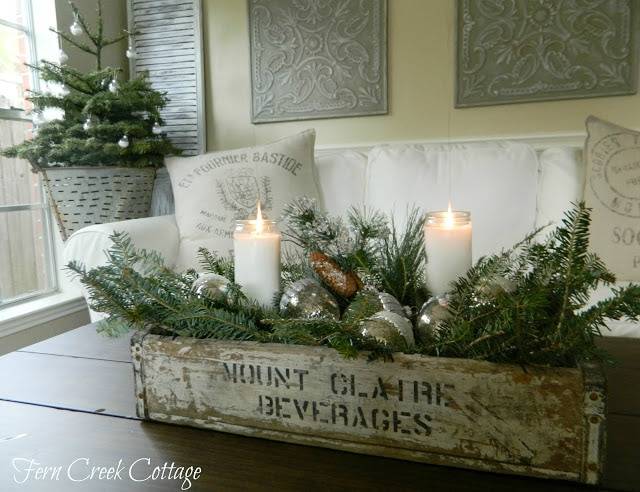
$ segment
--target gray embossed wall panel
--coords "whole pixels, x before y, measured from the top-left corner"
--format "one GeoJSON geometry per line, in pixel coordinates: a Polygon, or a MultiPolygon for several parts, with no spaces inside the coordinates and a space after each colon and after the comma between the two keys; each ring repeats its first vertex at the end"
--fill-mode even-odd
{"type": "Polygon", "coordinates": [[[387,93],[386,0],[249,0],[252,96],[252,121],[256,123],[317,118],[383,114],[387,113],[387,93]]]}
{"type": "Polygon", "coordinates": [[[457,106],[462,107],[542,100],[593,97],[597,96],[631,94],[636,93],[638,64],[638,0],[458,0],[457,69],[457,106]]]}

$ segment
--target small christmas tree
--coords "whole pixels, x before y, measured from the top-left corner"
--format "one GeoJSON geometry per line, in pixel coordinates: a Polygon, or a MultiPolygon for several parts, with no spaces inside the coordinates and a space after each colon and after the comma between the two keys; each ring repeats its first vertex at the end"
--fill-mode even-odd
{"type": "MultiPolygon", "coordinates": [[[[131,35],[127,32],[112,38],[105,37],[101,0],[97,4],[98,17],[95,27],[91,29],[75,5],[69,1],[74,14],[74,22],[70,28],[71,36],[51,28],[58,36],[77,48],[96,57],[96,70],[85,74],[65,64],[67,57],[61,50],[59,64],[42,60],[38,66],[31,66],[41,74],[41,79],[57,87],[56,91],[39,92],[31,91],[26,99],[32,102],[35,128],[33,139],[3,150],[1,154],[7,157],[19,157],[29,161],[34,171],[53,166],[99,166],[160,167],[163,162],[163,156],[180,153],[162,133],[160,111],[168,101],[166,95],[151,88],[150,82],[144,74],[128,81],[118,82],[118,76],[121,70],[102,66],[102,52],[107,47],[119,43],[131,35]],[[64,111],[64,118],[43,122],[42,112],[47,108],[58,108],[64,111]],[[84,33],[88,43],[78,39],[84,33]]],[[[126,56],[135,56],[134,48],[130,45],[126,56]]]]}

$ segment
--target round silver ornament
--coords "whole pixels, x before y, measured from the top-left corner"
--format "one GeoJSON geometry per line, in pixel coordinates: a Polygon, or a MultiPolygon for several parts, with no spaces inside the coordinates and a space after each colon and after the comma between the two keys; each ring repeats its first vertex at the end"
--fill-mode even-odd
{"type": "Polygon", "coordinates": [[[397,314],[401,316],[406,317],[406,313],[403,307],[397,299],[392,295],[386,292],[380,292],[377,294],[381,304],[383,310],[397,314]]]}
{"type": "MultiPolygon", "coordinates": [[[[369,304],[377,311],[386,311],[393,312],[399,315],[406,317],[406,314],[404,309],[396,298],[392,295],[385,292],[380,292],[376,289],[372,287],[368,287],[358,292],[356,299],[366,297],[369,304]]],[[[350,305],[345,312],[345,317],[349,317],[350,313],[353,309],[350,305]]]]}
{"type": "Polygon", "coordinates": [[[285,289],[280,302],[280,311],[283,316],[293,318],[322,318],[338,320],[340,316],[340,311],[338,303],[331,293],[319,284],[316,280],[310,278],[306,278],[295,282],[285,289]]]}
{"type": "Polygon", "coordinates": [[[425,342],[431,339],[440,328],[441,323],[450,318],[451,314],[448,308],[448,297],[446,295],[433,297],[426,301],[419,311],[415,330],[417,339],[421,342],[425,342]]]}
{"type": "Polygon", "coordinates": [[[411,324],[407,318],[401,315],[388,311],[381,311],[362,321],[360,325],[360,333],[364,336],[371,336],[395,350],[400,350],[414,346],[415,342],[411,324]]]}
{"type": "Polygon", "coordinates": [[[153,124],[152,128],[152,132],[154,135],[158,135],[162,134],[162,128],[158,122],[157,121],[153,124]]]}
{"type": "Polygon", "coordinates": [[[67,62],[69,58],[65,51],[61,49],[60,49],[58,53],[58,61],[60,65],[67,63],[67,62]]]}
{"type": "Polygon", "coordinates": [[[215,301],[219,301],[224,300],[228,293],[229,281],[226,277],[213,273],[201,273],[192,285],[192,289],[197,296],[208,298],[215,301]]]}
{"type": "Polygon", "coordinates": [[[491,301],[501,294],[509,294],[514,292],[516,288],[516,283],[510,279],[500,276],[496,276],[494,277],[481,279],[476,290],[480,301],[491,301]]]}
{"type": "Polygon", "coordinates": [[[74,21],[70,27],[70,31],[72,35],[77,36],[81,35],[83,31],[82,27],[78,21],[77,16],[74,20],[74,21]]]}
{"type": "Polygon", "coordinates": [[[128,147],[130,142],[129,143],[129,139],[127,135],[123,135],[118,142],[118,145],[123,149],[128,147]]]}
{"type": "Polygon", "coordinates": [[[137,57],[137,53],[135,49],[132,45],[129,45],[128,48],[125,53],[127,58],[130,59],[134,59],[137,57]]]}
{"type": "Polygon", "coordinates": [[[115,94],[118,90],[119,89],[119,85],[116,79],[115,78],[111,80],[108,86],[108,89],[110,92],[115,94]]]}

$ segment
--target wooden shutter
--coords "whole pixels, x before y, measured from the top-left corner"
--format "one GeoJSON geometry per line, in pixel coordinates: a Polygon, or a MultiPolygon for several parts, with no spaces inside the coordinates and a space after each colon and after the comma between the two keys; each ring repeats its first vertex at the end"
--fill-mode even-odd
{"type": "Polygon", "coordinates": [[[165,120],[164,130],[175,145],[183,150],[184,155],[194,155],[206,152],[204,105],[204,92],[202,58],[202,39],[201,6],[200,0],[128,0],[129,29],[136,33],[135,42],[137,58],[130,60],[130,69],[132,76],[147,70],[153,87],[159,91],[166,92],[170,100],[161,117],[165,120]]]}

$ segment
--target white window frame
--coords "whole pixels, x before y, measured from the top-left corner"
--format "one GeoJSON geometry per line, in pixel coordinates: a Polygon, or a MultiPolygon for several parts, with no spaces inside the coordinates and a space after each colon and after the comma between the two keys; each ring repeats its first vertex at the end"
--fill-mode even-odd
{"type": "MultiPolygon", "coordinates": [[[[47,195],[44,190],[41,179],[40,186],[40,203],[27,203],[12,205],[0,205],[0,212],[11,212],[41,210],[42,214],[45,252],[45,262],[47,266],[46,276],[49,281],[49,287],[43,290],[24,294],[4,301],[0,300],[0,311],[10,306],[29,301],[59,292],[58,271],[56,258],[51,214],[47,195]]],[[[34,22],[32,0],[22,0],[25,10],[25,18],[26,22],[23,26],[0,18],[0,25],[23,32],[26,37],[29,47],[29,62],[34,65],[38,60],[34,22]]],[[[26,110],[16,108],[6,109],[0,108],[0,120],[31,121],[26,110]]],[[[32,90],[38,91],[40,86],[37,71],[30,68],[32,90]]]]}

